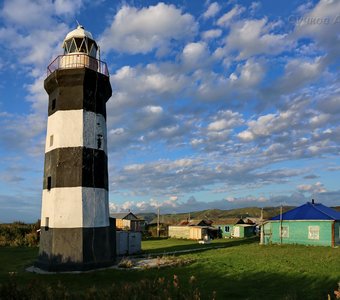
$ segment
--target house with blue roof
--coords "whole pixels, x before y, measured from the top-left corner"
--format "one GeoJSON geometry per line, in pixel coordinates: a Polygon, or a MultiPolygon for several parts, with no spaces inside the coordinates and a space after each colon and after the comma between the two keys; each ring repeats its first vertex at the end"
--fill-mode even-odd
{"type": "Polygon", "coordinates": [[[266,244],[299,244],[306,245],[329,246],[333,247],[340,244],[340,213],[320,203],[315,203],[313,199],[312,202],[309,202],[272,218],[263,224],[261,231],[261,243],[266,244]]]}

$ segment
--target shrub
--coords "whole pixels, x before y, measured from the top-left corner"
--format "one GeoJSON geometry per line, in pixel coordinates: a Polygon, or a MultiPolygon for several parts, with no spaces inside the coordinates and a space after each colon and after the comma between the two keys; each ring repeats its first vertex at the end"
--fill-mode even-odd
{"type": "Polygon", "coordinates": [[[39,241],[39,237],[37,231],[40,227],[40,222],[39,219],[36,223],[32,224],[26,224],[22,222],[15,222],[11,224],[0,224],[0,246],[28,246],[33,247],[38,245],[39,241]]]}

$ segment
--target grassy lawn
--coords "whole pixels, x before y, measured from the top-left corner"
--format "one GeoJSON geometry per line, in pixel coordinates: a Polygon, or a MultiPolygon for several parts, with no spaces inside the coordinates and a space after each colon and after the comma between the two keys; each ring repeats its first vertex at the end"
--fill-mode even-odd
{"type": "MultiPolygon", "coordinates": [[[[114,283],[121,285],[128,283],[134,284],[149,279],[163,278],[172,282],[175,273],[178,277],[180,286],[187,287],[191,276],[195,277],[196,284],[200,291],[202,299],[209,299],[213,292],[216,291],[216,299],[326,299],[329,292],[333,297],[333,292],[340,280],[340,248],[320,247],[312,247],[289,245],[260,246],[256,240],[219,240],[207,245],[200,245],[196,242],[170,239],[144,241],[142,246],[145,253],[160,253],[200,247],[225,246],[224,248],[203,251],[180,255],[178,257],[194,259],[193,263],[187,265],[157,269],[133,270],[106,270],[80,274],[69,274],[41,275],[24,272],[25,266],[31,265],[37,254],[37,248],[0,248],[0,284],[9,280],[9,272],[18,272],[14,277],[19,284],[28,284],[35,282],[40,285],[46,284],[57,287],[58,281],[70,291],[80,294],[85,293],[93,286],[100,290],[105,290],[114,283]]],[[[143,299],[143,289],[136,299],[143,299]]]]}
{"type": "Polygon", "coordinates": [[[159,239],[143,241],[142,244],[143,253],[151,253],[149,254],[158,253],[163,253],[180,251],[185,250],[207,249],[214,248],[223,247],[227,247],[247,244],[248,243],[253,243],[257,238],[247,239],[219,239],[213,240],[208,244],[200,244],[196,241],[189,240],[183,239],[174,239],[170,238],[168,239],[159,239]]]}

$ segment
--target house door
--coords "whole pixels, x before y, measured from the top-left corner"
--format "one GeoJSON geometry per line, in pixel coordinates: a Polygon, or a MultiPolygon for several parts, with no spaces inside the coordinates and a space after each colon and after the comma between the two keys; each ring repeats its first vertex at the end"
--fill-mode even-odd
{"type": "Polygon", "coordinates": [[[236,237],[240,237],[240,229],[237,225],[235,228],[234,226],[234,236],[236,237]]]}

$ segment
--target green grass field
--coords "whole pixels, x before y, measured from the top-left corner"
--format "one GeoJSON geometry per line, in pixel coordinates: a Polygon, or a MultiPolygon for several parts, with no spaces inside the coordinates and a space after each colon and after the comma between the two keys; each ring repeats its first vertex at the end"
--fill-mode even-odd
{"type": "MultiPolygon", "coordinates": [[[[119,285],[138,283],[142,280],[161,278],[171,281],[174,275],[178,276],[180,285],[184,288],[188,288],[190,277],[194,276],[201,295],[201,299],[209,299],[216,291],[216,299],[327,299],[327,294],[333,295],[333,291],[337,288],[337,284],[340,280],[340,248],[320,247],[311,247],[291,245],[285,245],[259,246],[257,240],[219,240],[207,245],[200,245],[196,242],[183,240],[167,239],[169,240],[157,240],[143,241],[142,247],[145,253],[159,253],[216,246],[223,246],[224,248],[203,251],[180,255],[177,257],[194,259],[194,262],[188,265],[156,269],[134,270],[118,270],[112,269],[80,274],[56,274],[42,275],[25,272],[25,267],[31,265],[37,254],[37,248],[0,248],[0,283],[4,283],[14,279],[18,284],[23,286],[33,284],[56,286],[60,285],[81,298],[89,294],[88,290],[94,286],[99,290],[103,291],[115,283],[119,285]],[[9,276],[12,271],[15,275],[9,276]]],[[[148,299],[147,295],[142,298],[143,290],[139,290],[137,299],[148,299]]]]}

